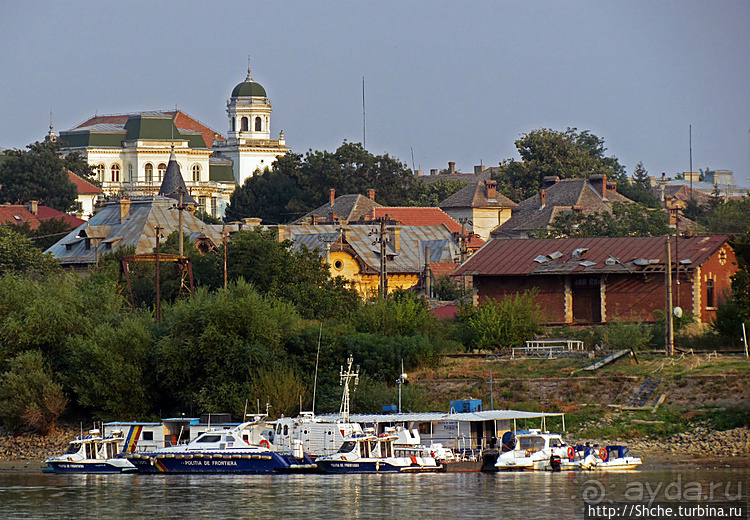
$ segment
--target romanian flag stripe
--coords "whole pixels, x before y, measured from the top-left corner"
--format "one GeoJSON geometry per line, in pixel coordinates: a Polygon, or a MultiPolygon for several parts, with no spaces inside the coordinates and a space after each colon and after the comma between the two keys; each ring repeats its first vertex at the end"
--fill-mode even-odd
{"type": "Polygon", "coordinates": [[[168,471],[166,467],[164,465],[161,460],[157,459],[156,459],[154,463],[155,466],[162,472],[166,472],[168,471]]]}
{"type": "Polygon", "coordinates": [[[143,426],[132,426],[129,431],[129,432],[125,441],[125,453],[134,453],[138,441],[142,432],[143,426]]]}

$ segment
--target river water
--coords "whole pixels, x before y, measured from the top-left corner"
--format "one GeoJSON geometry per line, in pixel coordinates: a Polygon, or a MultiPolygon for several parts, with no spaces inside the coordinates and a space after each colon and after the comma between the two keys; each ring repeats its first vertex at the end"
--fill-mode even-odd
{"type": "Polygon", "coordinates": [[[750,468],[741,469],[695,470],[669,469],[611,473],[582,472],[490,473],[343,475],[59,475],[10,471],[0,473],[0,517],[12,519],[187,518],[194,519],[299,518],[304,520],[362,518],[420,519],[425,518],[483,519],[488,518],[551,519],[559,520],[582,518],[585,504],[607,504],[625,499],[673,503],[700,500],[735,501],[741,496],[746,505],[750,480],[750,468]]]}

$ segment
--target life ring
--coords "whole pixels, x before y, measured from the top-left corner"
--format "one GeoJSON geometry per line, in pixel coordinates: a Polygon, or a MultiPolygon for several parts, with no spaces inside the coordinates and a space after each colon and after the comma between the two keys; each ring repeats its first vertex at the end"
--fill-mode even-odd
{"type": "Polygon", "coordinates": [[[567,451],[568,459],[572,461],[575,457],[575,449],[571,446],[569,446],[567,451]]]}
{"type": "Polygon", "coordinates": [[[608,453],[606,449],[607,448],[601,448],[599,451],[599,457],[600,457],[602,461],[606,462],[608,458],[608,453]]]}
{"type": "Polygon", "coordinates": [[[259,444],[262,448],[263,447],[267,449],[270,449],[270,444],[268,440],[266,439],[262,439],[259,444]]]}

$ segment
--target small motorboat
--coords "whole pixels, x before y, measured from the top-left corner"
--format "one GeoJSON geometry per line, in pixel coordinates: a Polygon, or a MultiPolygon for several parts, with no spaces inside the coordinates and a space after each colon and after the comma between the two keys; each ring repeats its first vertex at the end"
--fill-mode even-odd
{"type": "Polygon", "coordinates": [[[629,450],[626,446],[618,445],[612,445],[600,448],[596,446],[591,447],[589,446],[578,447],[577,451],[582,454],[581,468],[589,470],[630,470],[635,469],[642,464],[642,458],[631,456],[629,450]]]}
{"type": "Polygon", "coordinates": [[[328,473],[343,473],[430,472],[439,471],[440,467],[435,458],[424,446],[396,446],[399,436],[394,428],[388,428],[384,433],[376,435],[374,430],[368,429],[361,434],[355,434],[347,436],[337,453],[317,458],[315,462],[319,470],[328,473]]]}
{"type": "Polygon", "coordinates": [[[576,460],[576,454],[575,449],[564,441],[560,434],[544,432],[540,430],[529,430],[531,431],[515,434],[503,439],[503,452],[499,454],[495,466],[498,471],[527,471],[536,470],[559,471],[578,469],[580,465],[580,460],[576,460]]]}
{"type": "Polygon", "coordinates": [[[120,455],[120,443],[125,440],[121,431],[115,431],[110,437],[102,437],[99,429],[91,429],[86,437],[82,435],[71,441],[67,450],[64,454],[46,459],[43,471],[53,473],[124,473],[137,471],[134,465],[120,455]]]}
{"type": "Polygon", "coordinates": [[[233,428],[211,429],[201,434],[187,444],[172,446],[151,452],[126,454],[125,456],[137,469],[141,473],[250,473],[257,474],[312,470],[315,465],[310,457],[302,453],[301,446],[296,444],[297,453],[282,454],[275,451],[268,439],[263,439],[257,445],[249,442],[258,435],[248,434],[248,429],[262,431],[266,428],[266,423],[260,419],[243,423],[233,428]]]}

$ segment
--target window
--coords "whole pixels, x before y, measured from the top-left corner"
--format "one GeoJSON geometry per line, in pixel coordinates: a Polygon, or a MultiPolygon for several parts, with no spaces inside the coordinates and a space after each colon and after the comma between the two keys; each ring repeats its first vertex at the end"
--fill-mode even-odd
{"type": "Polygon", "coordinates": [[[97,177],[100,181],[104,181],[105,168],[104,164],[99,164],[94,168],[96,173],[97,177]]]}
{"type": "Polygon", "coordinates": [[[128,175],[126,181],[131,181],[133,178],[133,167],[132,163],[129,163],[128,166],[128,175]]]}
{"type": "Polygon", "coordinates": [[[262,129],[262,122],[260,117],[256,117],[255,120],[255,131],[261,131],[262,129]]]}
{"type": "Polygon", "coordinates": [[[153,183],[153,166],[150,162],[145,165],[145,181],[148,183],[153,183]]]}
{"type": "Polygon", "coordinates": [[[246,117],[242,117],[241,122],[241,131],[248,131],[248,118],[246,117]]]}
{"type": "Polygon", "coordinates": [[[153,432],[151,431],[144,431],[142,434],[142,440],[151,441],[153,441],[153,432]]]}
{"type": "Polygon", "coordinates": [[[217,197],[212,197],[211,200],[211,215],[216,216],[217,214],[217,197]]]}
{"type": "Polygon", "coordinates": [[[161,182],[163,178],[167,168],[166,164],[162,163],[161,162],[158,166],[158,181],[161,182]]]}
{"type": "Polygon", "coordinates": [[[198,438],[195,442],[200,443],[212,443],[219,442],[221,439],[221,435],[202,435],[204,436],[198,438]]]}
{"type": "Polygon", "coordinates": [[[714,282],[713,278],[706,281],[706,307],[711,308],[715,306],[715,291],[714,282]]]}
{"type": "Polygon", "coordinates": [[[230,118],[230,132],[234,132],[235,130],[235,121],[233,117],[231,120],[230,118]]]}
{"type": "Polygon", "coordinates": [[[196,182],[200,182],[201,170],[201,166],[198,164],[192,166],[192,173],[193,181],[196,182]]]}
{"type": "Polygon", "coordinates": [[[200,196],[199,199],[199,208],[204,212],[206,212],[206,203],[207,197],[205,196],[200,196]]]}
{"type": "Polygon", "coordinates": [[[111,181],[114,182],[120,182],[120,168],[119,164],[113,164],[111,167],[111,181]]]}
{"type": "Polygon", "coordinates": [[[336,260],[334,263],[334,268],[339,271],[343,269],[343,262],[340,260],[336,260]]]}

